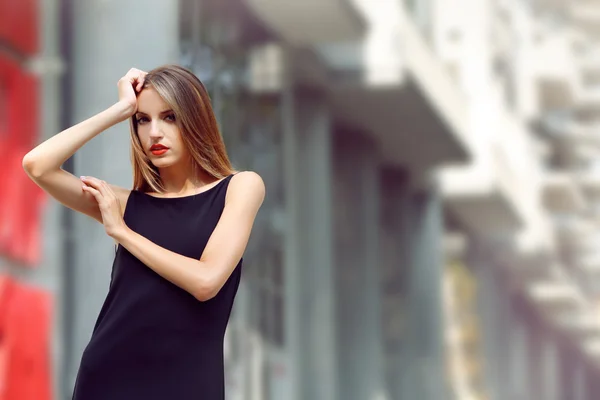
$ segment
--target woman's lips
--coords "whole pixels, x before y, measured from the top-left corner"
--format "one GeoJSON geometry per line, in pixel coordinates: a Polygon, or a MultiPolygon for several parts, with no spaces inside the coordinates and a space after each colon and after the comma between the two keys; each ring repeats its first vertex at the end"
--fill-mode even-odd
{"type": "Polygon", "coordinates": [[[166,146],[160,145],[154,145],[152,146],[151,146],[150,150],[152,154],[157,156],[165,153],[169,150],[166,146]]]}

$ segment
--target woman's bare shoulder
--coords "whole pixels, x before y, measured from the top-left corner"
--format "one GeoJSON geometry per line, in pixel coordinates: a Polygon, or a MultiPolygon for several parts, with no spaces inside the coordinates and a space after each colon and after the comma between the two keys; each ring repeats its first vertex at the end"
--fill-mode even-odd
{"type": "Polygon", "coordinates": [[[261,176],[257,173],[253,171],[242,171],[237,173],[231,178],[230,187],[227,196],[228,199],[250,200],[255,200],[259,203],[262,203],[265,195],[265,185],[261,176]]]}

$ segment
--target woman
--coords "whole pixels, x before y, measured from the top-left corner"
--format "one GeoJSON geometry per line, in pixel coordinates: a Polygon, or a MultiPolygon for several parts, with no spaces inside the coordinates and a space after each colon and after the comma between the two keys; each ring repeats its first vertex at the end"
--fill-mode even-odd
{"type": "Polygon", "coordinates": [[[223,337],[240,279],[242,258],[257,213],[263,201],[265,190],[262,179],[254,172],[235,172],[229,162],[205,88],[191,72],[178,66],[163,66],[147,73],[133,68],[118,82],[119,101],[104,111],[52,137],[29,152],[23,159],[23,167],[32,180],[62,204],[96,219],[118,244],[112,271],[110,289],[82,358],[73,397],[78,400],[185,399],[224,399],[223,337]],[[88,141],[109,127],[131,117],[131,136],[134,190],[130,190],[112,185],[93,177],[76,177],[61,169],[61,165],[88,141]]]}

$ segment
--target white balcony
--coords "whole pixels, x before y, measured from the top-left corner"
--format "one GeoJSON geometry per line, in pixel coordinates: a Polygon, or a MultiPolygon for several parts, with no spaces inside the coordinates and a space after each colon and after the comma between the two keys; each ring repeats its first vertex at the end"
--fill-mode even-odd
{"type": "Polygon", "coordinates": [[[555,213],[577,213],[583,210],[586,204],[585,199],[577,181],[572,174],[565,172],[549,172],[544,176],[543,183],[543,202],[548,211],[555,213]]]}
{"type": "Polygon", "coordinates": [[[592,123],[582,122],[569,115],[562,116],[558,115],[551,116],[551,114],[542,121],[541,120],[540,128],[553,143],[558,152],[563,152],[574,151],[571,148],[579,146],[590,146],[600,150],[600,124],[592,123]]]}
{"type": "Polygon", "coordinates": [[[580,115],[587,116],[591,116],[595,117],[600,115],[600,84],[596,84],[590,85],[579,84],[576,94],[576,100],[575,109],[580,115]]]}
{"type": "Polygon", "coordinates": [[[565,325],[565,329],[575,335],[580,336],[591,336],[600,335],[600,314],[596,313],[589,313],[585,314],[577,314],[568,318],[564,321],[565,325]]]}
{"type": "Polygon", "coordinates": [[[555,280],[540,281],[529,284],[527,288],[527,294],[540,308],[545,313],[554,316],[567,311],[573,311],[581,307],[585,304],[585,300],[579,289],[575,284],[564,279],[559,279],[555,280]]]}
{"type": "Polygon", "coordinates": [[[516,190],[515,184],[510,182],[512,172],[505,160],[497,156],[491,156],[489,168],[478,165],[467,167],[446,167],[439,172],[442,194],[444,202],[454,215],[473,231],[483,234],[512,232],[516,230],[521,226],[522,222],[517,206],[514,201],[512,191],[516,190]]]}
{"type": "Polygon", "coordinates": [[[439,169],[439,179],[443,199],[449,210],[470,229],[481,234],[501,234],[512,233],[518,243],[514,243],[515,251],[520,252],[527,248],[527,252],[540,244],[541,237],[535,232],[538,220],[534,206],[539,196],[540,180],[537,165],[529,149],[531,134],[521,121],[505,110],[500,92],[492,85],[485,93],[485,101],[472,101],[469,108],[469,126],[473,141],[473,155],[472,162],[464,166],[449,166],[439,169]],[[515,236],[518,231],[524,235],[515,236]]]}
{"type": "Polygon", "coordinates": [[[500,249],[495,254],[498,261],[505,265],[511,280],[526,288],[528,285],[551,278],[556,270],[564,267],[556,262],[556,257],[554,253],[555,248],[542,240],[538,237],[530,244],[524,245],[525,240],[516,235],[512,235],[508,237],[511,242],[506,248],[500,249]]]}
{"type": "Polygon", "coordinates": [[[337,121],[370,132],[377,139],[385,163],[404,166],[419,174],[441,164],[467,161],[470,155],[472,139],[469,134],[465,99],[448,72],[434,53],[416,25],[400,6],[400,2],[395,2],[396,7],[392,7],[383,14],[380,10],[370,16],[368,33],[365,40],[361,43],[316,46],[315,51],[329,68],[328,87],[337,121]]]}
{"type": "Polygon", "coordinates": [[[591,337],[586,339],[579,342],[579,344],[583,353],[597,365],[600,360],[600,337],[591,337]]]}
{"type": "Polygon", "coordinates": [[[566,10],[571,1],[567,0],[534,0],[530,3],[532,3],[533,8],[539,11],[561,11],[566,10]]]}
{"type": "Polygon", "coordinates": [[[555,222],[555,232],[557,244],[571,251],[582,252],[589,252],[590,248],[593,244],[598,232],[598,224],[593,221],[579,217],[571,216],[572,217],[558,218],[555,222]]]}
{"type": "Polygon", "coordinates": [[[304,0],[300,1],[286,0],[246,0],[246,2],[255,15],[274,31],[283,37],[286,41],[296,45],[307,45],[325,42],[331,42],[360,39],[365,30],[365,21],[363,16],[355,7],[351,0],[304,0]]]}
{"type": "Polygon", "coordinates": [[[600,4],[593,2],[589,2],[575,1],[570,4],[569,9],[569,15],[572,22],[581,29],[590,35],[594,37],[600,36],[600,4]]]}
{"type": "Polygon", "coordinates": [[[579,262],[576,264],[581,267],[587,266],[588,267],[595,268],[597,262],[598,271],[600,272],[600,253],[598,252],[600,249],[600,221],[592,217],[588,223],[590,232],[587,234],[578,236],[576,246],[572,247],[573,251],[580,256],[579,262]]]}
{"type": "MultiPolygon", "coordinates": [[[[577,267],[584,271],[589,275],[596,275],[600,274],[600,254],[597,254],[597,252],[593,252],[585,255],[580,258],[577,263],[577,267]]],[[[600,312],[599,315],[600,317],[600,312]]]]}
{"type": "Polygon", "coordinates": [[[567,333],[577,340],[587,340],[596,337],[600,337],[600,314],[598,309],[591,304],[588,303],[579,310],[556,315],[555,318],[558,326],[562,331],[567,333]]]}
{"type": "Polygon", "coordinates": [[[576,66],[573,60],[572,50],[573,36],[562,30],[558,32],[543,32],[540,44],[535,47],[531,55],[531,63],[535,66],[534,71],[537,86],[539,111],[548,111],[572,107],[577,100],[576,96],[578,73],[576,66]]]}
{"type": "Polygon", "coordinates": [[[592,146],[596,149],[600,149],[600,126],[597,124],[586,124],[578,122],[573,121],[568,127],[570,133],[569,137],[574,141],[581,145],[588,146],[592,146]]]}
{"type": "Polygon", "coordinates": [[[551,153],[555,155],[562,165],[574,166],[596,160],[600,157],[600,128],[597,124],[580,122],[569,116],[548,116],[539,120],[536,128],[544,135],[546,144],[551,153]]]}
{"type": "Polygon", "coordinates": [[[600,199],[600,171],[587,171],[583,172],[576,173],[576,179],[583,191],[585,195],[589,199],[594,202],[600,199]]]}
{"type": "Polygon", "coordinates": [[[600,48],[596,45],[590,44],[585,46],[581,55],[580,55],[575,59],[576,65],[579,71],[582,80],[589,81],[600,81],[600,48]]]}

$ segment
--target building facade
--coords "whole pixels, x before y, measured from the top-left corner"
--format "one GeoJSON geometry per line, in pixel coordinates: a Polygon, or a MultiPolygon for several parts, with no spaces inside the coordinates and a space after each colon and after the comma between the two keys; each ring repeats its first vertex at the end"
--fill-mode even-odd
{"type": "MultiPolygon", "coordinates": [[[[268,192],[246,252],[244,274],[225,340],[227,391],[229,399],[501,399],[588,400],[600,393],[596,382],[599,333],[594,248],[597,145],[595,127],[593,27],[589,13],[556,1],[484,0],[380,0],[376,8],[367,0],[277,1],[273,0],[87,1],[52,0],[40,3],[40,53],[25,64],[41,81],[41,139],[107,108],[118,97],[113,84],[132,67],[147,70],[165,63],[179,63],[192,69],[208,87],[230,156],[237,169],[257,171],[264,179],[268,192]],[[581,62],[567,62],[573,51],[581,51],[581,62]]],[[[50,201],[43,215],[43,260],[34,268],[25,269],[6,257],[3,268],[11,275],[46,289],[54,296],[53,349],[55,398],[69,399],[80,359],[107,291],[114,248],[101,226],[50,201]]],[[[93,139],[64,166],[74,174],[95,176],[121,186],[131,187],[128,126],[121,124],[93,139]]]]}

